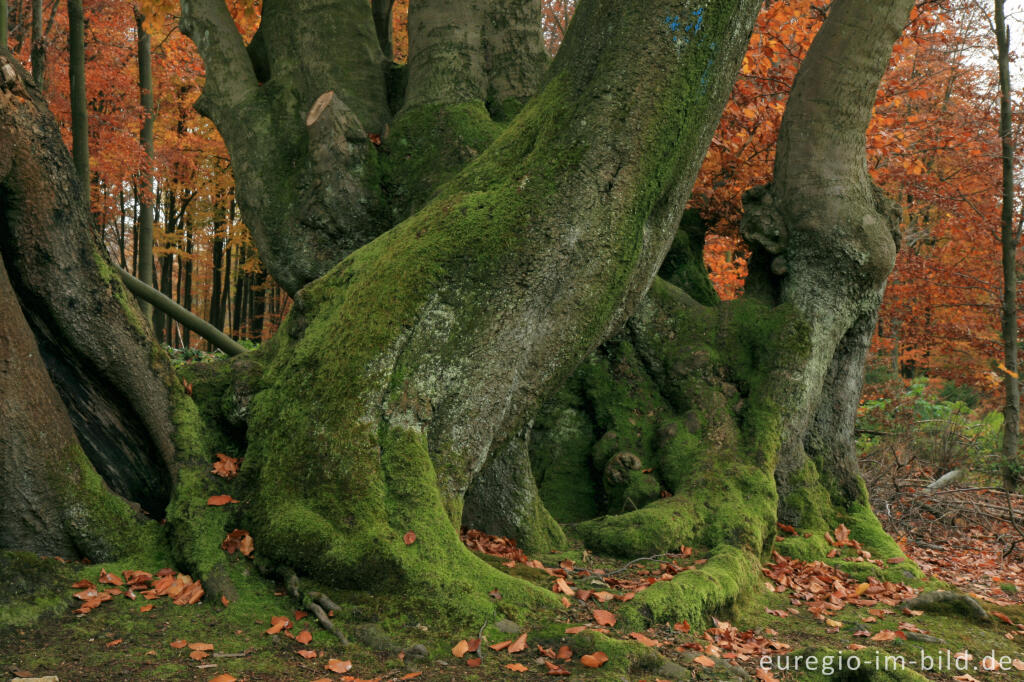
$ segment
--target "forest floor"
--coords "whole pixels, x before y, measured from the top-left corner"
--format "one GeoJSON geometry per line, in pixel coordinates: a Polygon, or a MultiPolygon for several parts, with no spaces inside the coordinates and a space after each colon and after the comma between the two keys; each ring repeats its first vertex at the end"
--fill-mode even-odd
{"type": "MultiPolygon", "coordinates": [[[[628,563],[600,558],[578,551],[529,558],[507,541],[473,532],[463,535],[467,545],[495,566],[562,593],[568,606],[563,612],[519,623],[496,620],[464,632],[435,632],[428,623],[406,624],[404,631],[365,622],[348,633],[354,644],[345,648],[276,585],[252,573],[237,603],[196,602],[185,577],[157,566],[67,564],[51,558],[0,555],[0,680],[56,676],[60,681],[163,680],[298,680],[524,680],[563,676],[573,679],[717,679],[721,680],[918,679],[950,680],[1024,679],[1024,571],[1014,515],[1005,521],[1008,497],[986,489],[964,488],[924,498],[912,484],[876,492],[875,511],[931,580],[924,589],[953,589],[973,596],[990,615],[986,623],[973,620],[956,609],[922,612],[901,605],[919,590],[874,579],[861,583],[822,562],[807,563],[775,555],[763,569],[765,588],[708,624],[666,623],[635,633],[616,627],[616,610],[645,586],[699,566],[703,559],[691,550],[628,563]],[[581,648],[579,633],[603,632],[588,640],[593,650],[581,648]],[[872,667],[890,672],[867,674],[872,667]]],[[[863,551],[848,545],[841,552],[872,561],[863,551]]],[[[1024,519],[1024,498],[1014,498],[1014,512],[1024,519]]],[[[839,552],[846,530],[839,527],[832,536],[839,552]]]]}

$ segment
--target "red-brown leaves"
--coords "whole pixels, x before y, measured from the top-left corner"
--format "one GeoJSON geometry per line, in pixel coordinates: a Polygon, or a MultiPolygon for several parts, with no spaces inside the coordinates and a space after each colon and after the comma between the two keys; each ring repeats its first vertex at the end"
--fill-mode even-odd
{"type": "Polygon", "coordinates": [[[403,541],[407,546],[412,544],[416,541],[417,537],[415,533],[411,531],[408,532],[403,535],[403,541]]]}
{"type": "Polygon", "coordinates": [[[213,465],[211,472],[215,475],[228,479],[233,478],[237,475],[241,459],[228,456],[222,453],[217,453],[216,456],[219,459],[213,465]]]}
{"type": "Polygon", "coordinates": [[[231,495],[225,494],[210,496],[207,501],[207,506],[222,506],[233,503],[240,503],[240,500],[234,499],[231,495]]]}
{"type": "Polygon", "coordinates": [[[613,627],[617,621],[617,619],[615,615],[609,611],[600,609],[594,609],[592,613],[594,620],[600,625],[609,627],[613,627]]]}
{"type": "Polygon", "coordinates": [[[225,537],[220,547],[232,555],[235,551],[239,551],[246,557],[251,558],[254,552],[254,542],[247,530],[235,529],[225,537]]]}

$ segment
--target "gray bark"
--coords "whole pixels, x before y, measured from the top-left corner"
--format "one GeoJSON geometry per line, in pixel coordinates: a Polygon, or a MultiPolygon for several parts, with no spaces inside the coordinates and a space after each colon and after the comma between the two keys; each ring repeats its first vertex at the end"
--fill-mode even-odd
{"type": "Polygon", "coordinates": [[[783,449],[776,474],[780,495],[780,517],[788,523],[801,523],[814,510],[794,508],[785,502],[789,494],[805,483],[808,460],[804,442],[807,437],[823,478],[830,478],[849,495],[860,487],[850,447],[837,445],[852,428],[853,413],[860,390],[863,357],[887,277],[895,261],[899,212],[868,177],[865,136],[879,83],[888,63],[892,46],[906,22],[913,0],[890,0],[868,4],[842,0],[834,2],[798,73],[780,129],[773,184],[769,192],[752,193],[744,203],[751,211],[743,230],[761,256],[761,277],[782,303],[790,304],[804,316],[811,329],[811,359],[795,376],[791,418],[783,438],[783,449]],[[826,430],[811,428],[814,419],[826,430]]]}
{"type": "Polygon", "coordinates": [[[32,0],[32,32],[31,51],[32,77],[39,89],[45,91],[46,87],[46,62],[45,29],[43,23],[42,0],[32,0]]]}

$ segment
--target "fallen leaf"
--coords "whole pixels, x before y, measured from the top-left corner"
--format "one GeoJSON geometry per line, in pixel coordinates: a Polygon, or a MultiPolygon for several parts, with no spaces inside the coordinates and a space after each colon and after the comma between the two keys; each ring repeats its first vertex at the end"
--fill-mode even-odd
{"type": "Polygon", "coordinates": [[[516,653],[522,651],[526,648],[527,638],[527,633],[521,633],[512,643],[508,645],[507,650],[508,653],[516,653]]]}
{"type": "Polygon", "coordinates": [[[607,655],[600,651],[597,651],[592,654],[588,654],[581,657],[580,663],[586,667],[593,668],[601,667],[608,659],[607,655]]]}
{"type": "Polygon", "coordinates": [[[220,674],[208,681],[211,682],[236,682],[236,678],[228,674],[220,674]]]}
{"type": "Polygon", "coordinates": [[[198,642],[188,643],[188,648],[194,651],[210,651],[214,650],[214,645],[207,643],[198,642]]]}
{"type": "Polygon", "coordinates": [[[499,651],[509,646],[512,642],[512,640],[508,640],[501,642],[489,646],[492,650],[499,651]]]}
{"type": "Polygon", "coordinates": [[[698,663],[704,667],[710,668],[715,666],[715,661],[708,657],[703,655],[701,655],[694,658],[694,662],[698,663]]]}
{"type": "Polygon", "coordinates": [[[658,647],[661,643],[641,633],[633,632],[629,634],[631,637],[640,643],[648,647],[658,647]]]}
{"type": "Polygon", "coordinates": [[[688,621],[684,620],[682,624],[678,623],[674,624],[673,628],[678,631],[685,633],[690,633],[691,627],[688,621]]]}
{"type": "Polygon", "coordinates": [[[594,619],[599,625],[613,627],[617,621],[616,616],[612,613],[606,610],[599,609],[595,609],[592,613],[594,619]]]}
{"type": "Polygon", "coordinates": [[[462,658],[469,650],[469,646],[467,640],[460,640],[451,650],[452,655],[458,658],[462,658]]]}
{"type": "Polygon", "coordinates": [[[517,672],[527,672],[528,668],[526,666],[519,663],[513,663],[511,664],[506,664],[504,667],[507,669],[517,672]]]}
{"type": "Polygon", "coordinates": [[[186,647],[188,643],[186,640],[177,640],[170,643],[170,647],[178,649],[186,647]]]}
{"type": "Polygon", "coordinates": [[[209,656],[209,653],[206,651],[200,651],[194,650],[190,652],[189,657],[196,661],[201,660],[209,656]]]}
{"type": "Polygon", "coordinates": [[[566,645],[562,645],[556,655],[557,658],[561,660],[568,660],[572,658],[573,653],[571,649],[566,645]]]}
{"type": "Polygon", "coordinates": [[[153,604],[147,604],[140,607],[140,612],[147,612],[153,609],[155,605],[153,604]]]}
{"type": "Polygon", "coordinates": [[[107,642],[105,646],[109,648],[114,647],[118,645],[123,642],[123,639],[119,638],[108,642],[107,642]]]}
{"type": "Polygon", "coordinates": [[[467,666],[472,667],[480,667],[482,663],[482,658],[471,658],[466,660],[467,666]]]}
{"type": "Polygon", "coordinates": [[[412,544],[416,541],[417,537],[415,533],[411,531],[408,532],[403,535],[403,541],[407,546],[412,544]]]}
{"type": "Polygon", "coordinates": [[[238,503],[241,501],[235,499],[226,493],[221,495],[210,496],[207,501],[207,506],[222,506],[231,503],[238,503]]]}
{"type": "Polygon", "coordinates": [[[308,644],[312,639],[312,634],[308,630],[304,630],[298,634],[295,639],[301,644],[308,644]]]}
{"type": "Polygon", "coordinates": [[[578,626],[574,626],[570,627],[565,630],[565,634],[577,634],[584,631],[588,629],[588,627],[584,625],[580,625],[578,626]]]}
{"type": "Polygon", "coordinates": [[[296,653],[304,658],[309,659],[317,657],[316,651],[310,650],[298,650],[296,653]]]}
{"type": "Polygon", "coordinates": [[[350,660],[343,661],[338,659],[330,659],[325,667],[330,671],[341,674],[348,672],[352,668],[352,664],[350,660]]]}
{"type": "Polygon", "coordinates": [[[223,606],[227,607],[230,603],[230,601],[226,596],[222,595],[221,598],[221,602],[223,606]]]}
{"type": "Polygon", "coordinates": [[[412,672],[407,674],[400,678],[402,680],[408,680],[413,679],[422,675],[422,671],[412,672]]]}

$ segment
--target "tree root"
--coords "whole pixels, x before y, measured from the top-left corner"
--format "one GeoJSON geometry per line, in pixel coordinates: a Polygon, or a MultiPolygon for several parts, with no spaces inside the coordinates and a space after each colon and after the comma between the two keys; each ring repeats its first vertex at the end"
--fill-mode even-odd
{"type": "Polygon", "coordinates": [[[347,646],[351,643],[344,633],[334,622],[328,614],[334,611],[341,611],[340,606],[321,592],[315,591],[310,591],[303,594],[300,588],[298,576],[294,571],[288,568],[279,569],[279,574],[285,576],[285,584],[287,592],[302,605],[302,607],[312,613],[323,628],[337,637],[342,645],[347,646]]]}
{"type": "Polygon", "coordinates": [[[924,611],[951,610],[968,618],[981,622],[988,622],[992,619],[978,601],[966,595],[947,591],[939,590],[940,591],[927,592],[907,601],[903,602],[902,606],[910,609],[924,611]]]}

